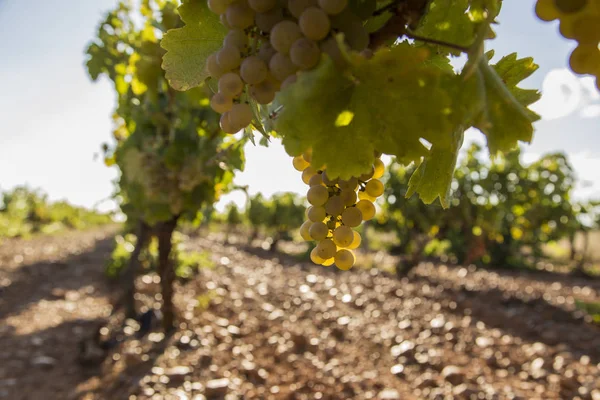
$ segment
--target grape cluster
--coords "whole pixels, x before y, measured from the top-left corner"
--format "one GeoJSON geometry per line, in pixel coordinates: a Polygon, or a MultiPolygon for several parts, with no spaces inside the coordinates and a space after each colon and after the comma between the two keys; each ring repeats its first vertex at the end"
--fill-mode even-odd
{"type": "Polygon", "coordinates": [[[590,74],[596,76],[596,85],[600,91],[600,0],[538,0],[536,4],[536,13],[539,18],[545,21],[560,20],[560,32],[565,38],[577,40],[578,46],[571,52],[569,63],[573,72],[580,74],[590,74]]]}
{"type": "Polygon", "coordinates": [[[344,34],[345,42],[350,49],[357,51],[367,50],[369,42],[369,36],[360,18],[350,11],[347,0],[208,0],[209,9],[219,15],[222,23],[229,30],[224,40],[222,48],[208,57],[206,67],[210,76],[218,81],[218,92],[211,98],[211,108],[221,114],[220,125],[225,133],[234,133],[251,124],[253,113],[247,100],[248,96],[260,104],[272,103],[277,92],[295,82],[299,73],[314,68],[320,61],[322,51],[339,63],[343,58],[334,35],[340,32],[344,34]]]}
{"type": "Polygon", "coordinates": [[[357,227],[364,221],[372,219],[376,211],[373,202],[384,193],[384,187],[380,179],[383,175],[385,170],[383,162],[377,157],[370,171],[358,177],[353,177],[349,180],[329,179],[325,170],[316,170],[310,166],[311,152],[293,158],[293,164],[295,169],[302,172],[302,180],[310,187],[307,193],[307,200],[311,205],[307,210],[306,215],[308,219],[300,228],[301,235],[305,240],[318,242],[317,246],[312,250],[310,257],[314,263],[326,266],[334,264],[341,270],[348,270],[354,265],[355,261],[353,250],[359,247],[361,242],[361,235],[353,229],[357,227]]]}

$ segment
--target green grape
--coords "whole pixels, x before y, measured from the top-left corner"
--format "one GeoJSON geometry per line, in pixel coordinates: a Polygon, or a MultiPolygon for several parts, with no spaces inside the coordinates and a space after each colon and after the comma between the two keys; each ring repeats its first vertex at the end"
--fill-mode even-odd
{"type": "Polygon", "coordinates": [[[356,205],[356,208],[360,210],[362,215],[362,220],[367,221],[371,219],[375,216],[376,210],[374,204],[370,201],[365,199],[361,199],[356,205]]]}
{"type": "Polygon", "coordinates": [[[250,124],[252,120],[253,116],[252,111],[249,105],[245,103],[234,104],[229,114],[229,118],[230,122],[234,128],[238,128],[235,130],[237,131],[244,128],[250,124]]]}
{"type": "Polygon", "coordinates": [[[277,52],[271,45],[269,42],[264,42],[260,47],[258,53],[258,57],[260,57],[264,62],[268,64],[271,59],[277,52]]]}
{"type": "Polygon", "coordinates": [[[320,59],[321,52],[317,44],[312,40],[305,38],[300,38],[294,42],[290,50],[290,58],[295,65],[302,69],[310,69],[317,65],[320,59]]]}
{"type": "Polygon", "coordinates": [[[384,191],[384,185],[379,180],[375,179],[372,179],[367,182],[365,189],[366,193],[370,196],[376,198],[382,195],[384,191]]]}
{"type": "Polygon", "coordinates": [[[326,260],[320,257],[318,253],[317,247],[316,247],[312,249],[310,254],[310,258],[313,263],[318,265],[322,265],[326,260]]]}
{"type": "Polygon", "coordinates": [[[307,162],[311,163],[312,161],[312,149],[309,149],[303,153],[303,157],[307,162]]]}
{"type": "Polygon", "coordinates": [[[219,67],[224,71],[230,71],[238,67],[241,63],[241,54],[238,48],[233,46],[227,46],[229,47],[224,47],[216,53],[216,56],[219,67]]]}
{"type": "Polygon", "coordinates": [[[363,174],[359,177],[359,180],[365,182],[372,178],[375,172],[374,167],[370,167],[372,168],[367,173],[363,174]]]}
{"type": "Polygon", "coordinates": [[[347,270],[351,269],[355,262],[355,257],[352,251],[346,249],[338,250],[335,256],[335,265],[341,270],[347,270]]]}
{"type": "Polygon", "coordinates": [[[333,240],[336,245],[342,248],[347,248],[353,243],[354,237],[354,231],[350,227],[346,226],[340,226],[334,230],[333,235],[333,240]]]}
{"type": "Polygon", "coordinates": [[[244,85],[239,75],[233,72],[229,72],[220,77],[218,84],[218,88],[219,92],[228,97],[232,98],[237,96],[243,91],[244,85]]]}
{"type": "Polygon", "coordinates": [[[336,185],[339,180],[337,179],[331,180],[328,176],[326,171],[325,170],[322,174],[322,178],[324,183],[328,186],[332,186],[336,185]]]}
{"type": "Polygon", "coordinates": [[[309,39],[316,41],[319,41],[323,39],[328,35],[331,28],[331,24],[328,16],[324,11],[317,7],[311,7],[304,10],[301,15],[298,22],[302,33],[309,39]]]}
{"type": "Polygon", "coordinates": [[[222,25],[226,27],[228,30],[232,28],[227,21],[226,14],[224,13],[222,14],[221,14],[219,18],[222,25]]]}
{"type": "Polygon", "coordinates": [[[324,239],[319,242],[316,248],[317,249],[317,253],[322,260],[326,260],[335,257],[337,249],[335,243],[330,239],[324,239]]]}
{"type": "Polygon", "coordinates": [[[326,187],[322,186],[313,186],[308,189],[307,195],[307,199],[310,204],[314,206],[322,206],[329,202],[328,201],[329,197],[329,193],[326,187]]]}
{"type": "Polygon", "coordinates": [[[351,206],[355,204],[357,200],[357,195],[355,191],[350,189],[342,189],[340,193],[340,197],[342,200],[344,205],[347,206],[351,206]]]}
{"type": "Polygon", "coordinates": [[[227,96],[220,92],[218,92],[211,97],[210,104],[212,109],[217,112],[221,114],[231,110],[233,103],[232,98],[227,96]]]}
{"type": "Polygon", "coordinates": [[[227,0],[208,0],[207,5],[208,3],[208,8],[213,12],[220,15],[225,13],[227,8],[231,3],[231,1],[227,0]]]}
{"type": "Polygon", "coordinates": [[[302,12],[306,9],[317,5],[317,0],[288,0],[287,7],[291,14],[297,19],[301,16],[302,12]]]}
{"type": "Polygon", "coordinates": [[[573,38],[581,44],[588,44],[592,45],[595,44],[597,45],[600,41],[600,15],[582,15],[575,20],[572,30],[573,34],[573,38]]]}
{"type": "Polygon", "coordinates": [[[248,28],[254,24],[254,20],[255,12],[244,2],[238,2],[229,6],[226,11],[226,16],[228,24],[233,28],[244,30],[244,29],[248,28]]]}
{"type": "Polygon", "coordinates": [[[369,37],[368,33],[364,27],[361,19],[348,9],[342,13],[333,17],[331,21],[332,26],[344,34],[344,40],[353,50],[360,51],[364,50],[369,45],[369,37]]]}
{"type": "Polygon", "coordinates": [[[308,210],[308,219],[313,222],[322,222],[325,220],[326,216],[326,212],[324,207],[320,206],[319,207],[315,206],[311,206],[308,210]]]}
{"type": "Polygon", "coordinates": [[[292,84],[296,82],[298,77],[296,76],[298,75],[294,74],[289,76],[282,82],[281,86],[281,90],[285,89],[287,87],[292,84]]]}
{"type": "Polygon", "coordinates": [[[292,45],[302,35],[299,27],[294,21],[284,20],[275,25],[270,32],[270,42],[274,49],[281,53],[286,54],[289,52],[292,45]]]}
{"type": "Polygon", "coordinates": [[[363,219],[362,212],[356,207],[349,207],[344,210],[342,214],[342,222],[346,225],[350,227],[357,227],[362,223],[363,219]]]}
{"type": "Polygon", "coordinates": [[[284,16],[282,8],[277,7],[263,13],[257,13],[255,17],[255,23],[259,30],[266,33],[271,31],[274,26],[278,23],[284,20],[284,16]]]}
{"type": "Polygon", "coordinates": [[[276,88],[274,84],[271,80],[267,79],[256,85],[251,85],[249,88],[249,92],[250,96],[254,99],[260,104],[267,104],[271,103],[274,99],[276,92],[276,88]]]}
{"type": "Polygon", "coordinates": [[[592,74],[600,69],[600,50],[597,45],[590,45],[580,44],[572,51],[569,61],[570,66],[573,71],[578,74],[592,74]]]}
{"type": "Polygon", "coordinates": [[[348,0],[318,0],[319,6],[327,13],[331,15],[335,15],[341,13],[346,8],[348,4],[348,0]]]}
{"type": "Polygon", "coordinates": [[[241,63],[240,74],[243,80],[248,84],[257,84],[265,80],[267,76],[268,71],[267,66],[264,61],[257,56],[249,56],[241,63]]]}
{"type": "Polygon", "coordinates": [[[372,177],[375,179],[379,179],[384,176],[385,170],[385,166],[383,162],[378,158],[376,158],[374,164],[374,172],[372,177]]]}
{"type": "Polygon", "coordinates": [[[326,239],[329,232],[329,229],[325,223],[321,222],[316,222],[311,225],[309,229],[309,233],[311,238],[316,241],[320,241],[326,239]]]}
{"type": "Polygon", "coordinates": [[[546,21],[552,21],[560,17],[560,12],[556,7],[553,0],[538,0],[536,4],[535,9],[536,14],[541,20],[546,21]]]}
{"type": "Polygon", "coordinates": [[[215,52],[215,54],[211,54],[207,59],[206,65],[209,75],[214,79],[219,79],[226,71],[223,70],[219,65],[217,61],[217,57],[215,52]]]}
{"type": "Polygon", "coordinates": [[[330,215],[335,217],[336,216],[341,215],[344,210],[344,204],[343,199],[339,196],[332,196],[327,202],[325,206],[326,212],[330,215]]]}
{"type": "Polygon", "coordinates": [[[353,232],[353,238],[352,242],[348,247],[348,249],[352,250],[357,249],[361,244],[361,240],[362,242],[361,236],[358,232],[354,231],[353,232]]]}
{"type": "Polygon", "coordinates": [[[239,29],[231,29],[227,34],[223,42],[223,47],[233,47],[237,48],[241,52],[245,52],[248,45],[248,38],[244,31],[239,29]]]}
{"type": "Polygon", "coordinates": [[[321,265],[328,267],[329,266],[333,265],[335,260],[334,258],[330,258],[330,259],[324,261],[321,265]]]}
{"type": "Polygon", "coordinates": [[[582,10],[587,5],[589,0],[554,0],[554,4],[559,11],[566,14],[573,14],[578,12],[582,10]]]}
{"type": "Polygon", "coordinates": [[[276,79],[280,81],[284,81],[288,77],[294,74],[298,69],[291,60],[289,56],[278,52],[271,59],[269,63],[269,69],[271,73],[276,79]]]}
{"type": "Polygon", "coordinates": [[[221,115],[220,120],[220,126],[223,131],[224,132],[230,134],[236,133],[237,131],[234,127],[229,120],[229,112],[226,112],[221,115]]]}
{"type": "Polygon", "coordinates": [[[302,181],[307,185],[309,185],[310,180],[317,172],[310,166],[303,170],[302,175],[302,181]]]}
{"type": "Polygon", "coordinates": [[[324,185],[323,183],[321,174],[318,173],[316,174],[310,178],[309,182],[309,186],[315,186],[319,185],[323,186],[324,185]]]}
{"type": "Polygon", "coordinates": [[[356,191],[357,188],[359,183],[357,178],[353,177],[351,179],[347,180],[339,180],[338,184],[342,190],[347,190],[356,191]]]}
{"type": "Polygon", "coordinates": [[[301,155],[293,158],[293,166],[297,171],[301,172],[305,170],[310,165],[301,155]]]}
{"type": "Polygon", "coordinates": [[[359,200],[366,200],[371,202],[375,202],[377,198],[373,197],[369,195],[364,191],[363,192],[362,190],[358,192],[358,196],[359,200]]]}
{"type": "Polygon", "coordinates": [[[275,7],[277,4],[277,0],[248,0],[248,3],[250,7],[251,8],[258,13],[263,13],[268,11],[275,7]]]}
{"type": "Polygon", "coordinates": [[[301,225],[300,230],[301,237],[306,241],[308,241],[312,240],[312,237],[310,235],[309,230],[313,223],[310,221],[306,221],[301,225]]]}

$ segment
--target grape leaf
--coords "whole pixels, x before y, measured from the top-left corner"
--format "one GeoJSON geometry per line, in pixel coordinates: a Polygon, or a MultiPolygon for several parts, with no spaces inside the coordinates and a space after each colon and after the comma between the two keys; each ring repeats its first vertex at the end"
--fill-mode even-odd
{"type": "MultiPolygon", "coordinates": [[[[432,39],[441,40],[450,43],[467,47],[473,42],[475,33],[475,26],[473,21],[469,18],[468,11],[470,0],[432,0],[428,7],[428,11],[422,19],[419,27],[415,32],[420,36],[432,39]]],[[[461,52],[452,51],[453,55],[461,52]]]]}
{"type": "MultiPolygon", "coordinates": [[[[521,89],[516,86],[519,82],[529,76],[538,68],[530,58],[518,60],[516,54],[511,54],[501,59],[496,65],[490,66],[486,60],[480,60],[475,71],[468,80],[477,80],[478,91],[471,97],[472,104],[478,109],[473,125],[486,135],[491,154],[508,151],[516,147],[518,141],[530,142],[533,135],[533,122],[540,117],[526,107],[539,99],[540,95],[537,91],[521,89]]],[[[467,82],[465,86],[472,86],[472,82],[467,82]]]]}
{"type": "Polygon", "coordinates": [[[186,25],[181,28],[171,30],[167,32],[161,42],[161,46],[167,51],[163,58],[162,68],[166,71],[166,78],[174,89],[183,91],[201,84],[208,76],[205,66],[208,56],[220,48],[227,30],[220,22],[218,16],[210,11],[205,0],[186,0],[179,9],[180,14],[186,25]]]}
{"type": "Polygon", "coordinates": [[[428,156],[424,158],[409,180],[408,189],[406,195],[407,198],[411,197],[414,193],[418,193],[422,201],[427,204],[431,204],[439,197],[442,206],[446,209],[449,205],[450,189],[457,160],[458,153],[463,141],[464,133],[464,127],[459,127],[452,136],[452,146],[446,148],[433,145],[428,156]]]}
{"type": "Polygon", "coordinates": [[[402,44],[391,49],[380,49],[369,61],[357,55],[352,55],[349,69],[342,74],[326,55],[318,67],[300,75],[297,83],[278,93],[277,103],[284,105],[275,121],[275,127],[283,137],[283,143],[289,155],[298,155],[312,147],[312,165],[317,168],[327,167],[329,177],[346,179],[360,175],[370,168],[374,160],[374,149],[395,155],[407,163],[427,154],[427,150],[419,140],[423,137],[433,143],[441,138],[446,141],[452,130],[447,111],[451,106],[451,99],[438,83],[443,70],[433,64],[424,62],[429,56],[429,51],[406,44],[402,44]]]}

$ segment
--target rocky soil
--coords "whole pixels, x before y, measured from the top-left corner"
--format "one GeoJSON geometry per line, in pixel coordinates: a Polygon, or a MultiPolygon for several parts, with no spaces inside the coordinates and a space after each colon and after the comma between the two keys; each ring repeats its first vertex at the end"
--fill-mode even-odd
{"type": "MultiPolygon", "coordinates": [[[[600,327],[575,307],[575,300],[600,302],[600,283],[563,275],[541,273],[523,274],[421,264],[410,279],[399,280],[375,269],[343,272],[298,262],[296,258],[235,244],[225,245],[218,237],[191,238],[186,245],[193,251],[209,251],[215,267],[203,269],[194,279],[178,284],[176,297],[180,323],[175,333],[166,339],[157,328],[140,338],[137,321],[123,321],[119,314],[109,317],[113,290],[102,277],[102,267],[110,251],[110,232],[106,230],[0,244],[0,398],[13,399],[340,399],[600,399],[600,327]],[[78,341],[91,337],[100,324],[104,335],[122,338],[96,365],[78,363],[78,341]]],[[[139,302],[143,310],[159,306],[157,276],[150,274],[139,277],[139,302]]]]}

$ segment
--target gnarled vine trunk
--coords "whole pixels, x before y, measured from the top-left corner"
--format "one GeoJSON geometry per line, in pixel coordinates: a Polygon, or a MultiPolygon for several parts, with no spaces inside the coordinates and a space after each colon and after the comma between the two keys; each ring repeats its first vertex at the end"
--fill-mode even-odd
{"type": "Polygon", "coordinates": [[[171,332],[174,326],[175,316],[173,301],[173,294],[174,290],[173,286],[175,275],[174,267],[171,263],[172,241],[172,236],[177,224],[178,217],[175,217],[170,220],[161,223],[157,225],[157,233],[159,252],[158,272],[161,280],[161,288],[163,300],[162,310],[163,316],[163,329],[165,333],[171,332]]]}
{"type": "Polygon", "coordinates": [[[121,280],[124,291],[122,299],[122,303],[124,306],[127,317],[134,318],[136,317],[135,301],[135,281],[140,263],[140,257],[141,253],[148,244],[151,237],[151,227],[142,221],[139,221],[136,234],[137,238],[136,243],[126,267],[121,274],[121,280]]]}

